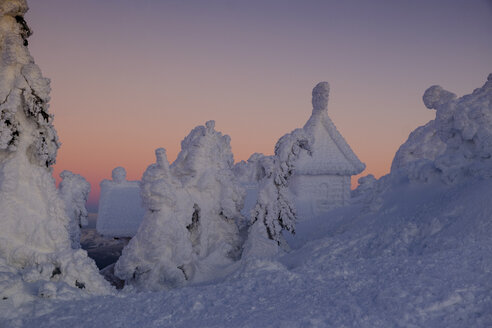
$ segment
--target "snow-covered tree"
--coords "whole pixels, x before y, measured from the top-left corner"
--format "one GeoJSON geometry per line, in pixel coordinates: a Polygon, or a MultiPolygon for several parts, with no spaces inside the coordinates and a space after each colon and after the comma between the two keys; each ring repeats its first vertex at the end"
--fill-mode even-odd
{"type": "Polygon", "coordinates": [[[70,219],[69,230],[72,247],[73,249],[80,248],[80,227],[88,225],[88,212],[85,206],[86,202],[87,202],[91,186],[83,176],[65,170],[60,173],[61,180],[58,190],[60,196],[64,202],[66,212],[70,219]]]}
{"type": "Polygon", "coordinates": [[[193,209],[189,195],[180,187],[178,182],[171,176],[165,150],[159,147],[156,151],[156,163],[149,166],[142,177],[141,184],[141,193],[146,213],[136,235],[124,249],[122,255],[115,266],[115,274],[129,285],[145,290],[157,290],[185,285],[187,279],[191,278],[192,247],[191,234],[187,227],[192,224],[193,209]]]}
{"type": "Polygon", "coordinates": [[[310,143],[309,138],[303,129],[297,129],[292,132],[281,137],[275,147],[275,156],[265,157],[261,160],[262,176],[260,183],[257,203],[252,214],[252,225],[257,221],[263,223],[269,238],[275,241],[280,245],[283,243],[282,231],[287,230],[294,234],[295,230],[296,213],[294,203],[288,187],[289,181],[295,170],[295,162],[301,151],[305,151],[310,152],[310,143]]]}
{"type": "Polygon", "coordinates": [[[240,161],[234,165],[233,171],[236,177],[241,183],[246,184],[254,184],[258,183],[261,178],[262,173],[261,172],[261,166],[260,164],[265,155],[260,153],[253,153],[247,161],[240,161]]]}
{"type": "Polygon", "coordinates": [[[52,123],[54,117],[47,111],[50,91],[49,80],[43,77],[40,70],[29,53],[27,39],[31,32],[23,17],[28,8],[25,0],[2,0],[0,4],[0,219],[0,298],[14,303],[18,303],[36,296],[52,297],[78,293],[81,289],[90,293],[102,293],[109,292],[109,286],[101,277],[95,264],[82,249],[72,250],[68,228],[71,220],[66,214],[64,204],[57,191],[50,167],[55,162],[57,150],[59,146],[57,135],[52,123]]]}
{"type": "Polygon", "coordinates": [[[115,274],[128,284],[144,290],[155,290],[170,288],[193,282],[210,279],[219,274],[239,256],[241,241],[236,223],[241,217],[240,213],[244,194],[232,171],[233,157],[230,146],[230,137],[214,130],[214,121],[208,121],[206,125],[195,127],[182,142],[182,149],[174,163],[169,167],[164,149],[157,149],[156,154],[156,163],[148,167],[141,181],[141,193],[146,213],[138,232],[125,249],[115,268],[115,274]]]}

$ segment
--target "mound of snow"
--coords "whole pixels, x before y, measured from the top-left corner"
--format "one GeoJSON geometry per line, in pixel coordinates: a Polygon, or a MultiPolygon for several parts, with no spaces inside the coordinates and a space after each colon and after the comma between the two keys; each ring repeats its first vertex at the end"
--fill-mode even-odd
{"type": "Polygon", "coordinates": [[[126,170],[122,167],[117,167],[112,172],[112,180],[103,180],[100,185],[101,190],[96,228],[99,233],[105,236],[116,237],[132,237],[136,234],[144,215],[144,210],[140,194],[140,187],[138,181],[126,181],[126,170]]]}

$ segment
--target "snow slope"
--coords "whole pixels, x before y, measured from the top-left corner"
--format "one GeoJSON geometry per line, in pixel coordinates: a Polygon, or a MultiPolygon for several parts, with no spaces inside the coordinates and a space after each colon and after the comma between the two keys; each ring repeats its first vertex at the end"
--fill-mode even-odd
{"type": "Polygon", "coordinates": [[[383,196],[385,200],[379,211],[368,213],[359,205],[336,209],[330,213],[331,221],[322,216],[298,225],[296,237],[289,238],[293,251],[269,260],[259,260],[242,268],[224,280],[206,285],[198,285],[157,293],[122,294],[115,296],[97,297],[70,302],[50,301],[39,302],[27,310],[29,315],[7,323],[12,326],[37,327],[67,326],[74,327],[134,327],[138,326],[149,327],[489,327],[492,323],[492,228],[490,194],[492,180],[472,180],[464,184],[448,185],[438,182],[431,184],[401,182],[383,196]]]}

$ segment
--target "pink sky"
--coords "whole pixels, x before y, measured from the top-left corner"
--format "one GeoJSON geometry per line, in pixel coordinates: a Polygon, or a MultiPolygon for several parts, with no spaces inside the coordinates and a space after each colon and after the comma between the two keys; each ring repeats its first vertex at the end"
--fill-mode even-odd
{"type": "Polygon", "coordinates": [[[175,158],[180,148],[180,141],[196,126],[214,118],[218,130],[231,136],[236,161],[247,159],[254,152],[271,154],[278,138],[305,123],[311,112],[311,89],[318,81],[328,81],[331,86],[329,113],[341,133],[367,167],[363,175],[370,173],[379,176],[388,172],[394,153],[412,130],[433,118],[435,113],[423,107],[421,96],[427,87],[437,83],[460,96],[483,84],[492,69],[492,7],[488,1],[351,1],[228,1],[86,0],[31,0],[27,20],[34,32],[29,45],[31,53],[45,75],[52,79],[51,110],[55,115],[55,126],[62,142],[54,170],[55,177],[64,169],[83,175],[93,185],[89,203],[93,209],[97,203],[100,180],[110,177],[112,168],[124,166],[130,179],[140,179],[145,168],[154,161],[154,148],[167,148],[170,161],[175,158]]]}

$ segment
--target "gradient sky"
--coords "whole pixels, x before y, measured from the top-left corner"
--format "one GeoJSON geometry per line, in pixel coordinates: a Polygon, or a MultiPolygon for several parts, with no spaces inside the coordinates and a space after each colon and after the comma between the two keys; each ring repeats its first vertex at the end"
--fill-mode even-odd
{"type": "Polygon", "coordinates": [[[388,172],[394,153],[412,130],[435,117],[435,113],[425,108],[420,98],[427,87],[438,84],[460,96],[482,86],[492,69],[492,0],[340,1],[291,1],[83,0],[28,0],[30,7],[26,20],[34,32],[29,41],[30,51],[46,77],[52,79],[51,108],[62,144],[54,170],[55,177],[64,169],[83,175],[91,184],[90,208],[94,209],[97,203],[100,180],[111,177],[111,170],[117,166],[126,167],[129,179],[140,179],[145,168],[154,161],[154,148],[165,147],[171,162],[180,150],[180,142],[192,128],[211,119],[216,120],[216,129],[231,136],[236,161],[247,159],[254,152],[271,154],[278,138],[305,123],[311,113],[311,90],[318,81],[328,81],[331,86],[329,113],[341,133],[367,167],[363,175],[370,173],[379,176],[388,172]]]}

